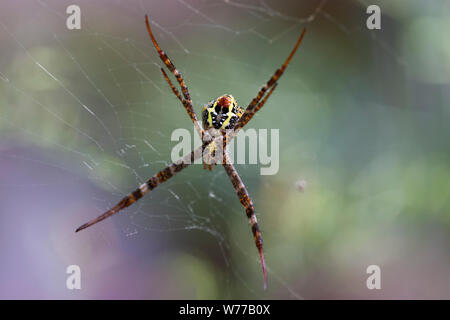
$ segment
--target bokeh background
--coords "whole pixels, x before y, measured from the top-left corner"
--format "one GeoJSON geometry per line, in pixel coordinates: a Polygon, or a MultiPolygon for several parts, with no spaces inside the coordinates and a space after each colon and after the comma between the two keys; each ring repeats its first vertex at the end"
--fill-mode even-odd
{"type": "Polygon", "coordinates": [[[0,298],[115,299],[191,299],[242,298],[309,299],[450,298],[450,103],[450,3],[446,1],[277,1],[273,0],[77,1],[1,1],[0,13],[0,298]],[[156,37],[185,77],[198,111],[203,103],[224,93],[232,93],[244,107],[289,53],[302,28],[308,28],[304,41],[268,103],[249,125],[255,128],[280,128],[280,170],[276,176],[259,176],[259,165],[236,165],[254,201],[262,230],[269,273],[268,290],[264,292],[258,257],[245,214],[221,166],[209,173],[197,165],[188,169],[118,215],[75,235],[74,229],[107,209],[170,161],[171,132],[178,127],[192,130],[190,121],[159,73],[160,61],[145,31],[144,14],[149,14],[156,37]],[[66,29],[66,7],[73,3],[81,6],[82,30],[66,29]],[[366,29],[367,5],[378,4],[382,11],[382,30],[366,29]],[[82,290],[66,289],[66,267],[73,264],[81,266],[82,290]],[[381,268],[381,290],[366,289],[366,268],[373,263],[381,268]]]}

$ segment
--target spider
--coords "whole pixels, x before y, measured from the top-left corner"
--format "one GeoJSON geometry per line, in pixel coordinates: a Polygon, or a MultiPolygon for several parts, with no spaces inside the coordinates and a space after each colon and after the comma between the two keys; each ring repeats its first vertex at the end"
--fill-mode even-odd
{"type": "MultiPolygon", "coordinates": [[[[172,91],[185,108],[196,130],[203,140],[203,144],[192,152],[153,175],[150,179],[124,198],[113,207],[96,218],[80,226],[76,231],[77,232],[95,224],[115,214],[134,203],[147,193],[174,176],[204,155],[205,148],[207,156],[213,154],[217,151],[220,144],[224,144],[222,164],[245,210],[260,257],[264,280],[264,290],[267,286],[267,273],[263,250],[261,234],[255,213],[253,202],[245,186],[225,150],[226,146],[263,106],[277,86],[277,80],[281,77],[300,44],[307,30],[303,29],[294,47],[284,63],[261,88],[256,96],[249,104],[245,110],[239,106],[233,95],[225,94],[213,100],[202,107],[202,126],[200,123],[195,112],[190,94],[182,75],[176,68],[168,56],[159,46],[152,32],[147,15],[145,20],[148,33],[158,53],[160,58],[176,79],[181,89],[181,93],[174,86],[162,67],[161,71],[172,91]],[[218,130],[222,135],[218,137],[211,137],[210,130],[218,130]]],[[[207,166],[211,171],[214,163],[207,166]]]]}

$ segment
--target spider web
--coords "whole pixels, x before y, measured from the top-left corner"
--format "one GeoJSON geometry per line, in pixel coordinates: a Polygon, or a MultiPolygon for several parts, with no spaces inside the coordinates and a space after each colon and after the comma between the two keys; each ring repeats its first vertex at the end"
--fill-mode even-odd
{"type": "MultiPolygon", "coordinates": [[[[266,109],[255,117],[250,126],[264,128],[280,127],[285,137],[305,133],[294,128],[289,114],[299,105],[283,107],[285,101],[306,101],[299,112],[325,103],[302,74],[326,74],[329,64],[317,52],[315,61],[304,47],[309,45],[319,50],[327,32],[348,41],[365,37],[366,3],[349,1],[337,6],[329,1],[285,2],[255,0],[165,1],[79,1],[82,17],[82,30],[68,30],[65,26],[67,15],[64,11],[71,2],[41,0],[19,5],[12,1],[4,3],[0,21],[0,39],[2,46],[0,65],[0,88],[1,96],[0,131],[5,138],[2,142],[3,160],[29,168],[28,175],[14,175],[0,183],[1,191],[7,194],[36,194],[34,219],[57,220],[59,224],[58,239],[64,262],[79,259],[86,265],[89,258],[82,255],[86,245],[95,253],[107,250],[135,250],[140,260],[159,259],[180,251],[209,261],[209,265],[220,270],[220,297],[263,297],[261,272],[257,254],[245,214],[223,169],[218,165],[211,173],[198,166],[189,167],[121,213],[75,236],[70,233],[79,225],[105,211],[159,170],[170,163],[171,133],[175,128],[187,128],[195,135],[185,111],[170,91],[159,70],[162,65],[146,33],[143,14],[148,13],[157,39],[187,81],[197,114],[201,104],[224,93],[232,93],[244,107],[285,58],[303,27],[309,29],[304,42],[266,109]],[[53,197],[61,197],[60,212],[41,212],[42,203],[54,201],[53,197]]],[[[258,166],[238,165],[237,169],[253,198],[265,241],[270,280],[279,293],[276,297],[301,298],[302,294],[288,280],[295,271],[271,268],[271,252],[281,243],[294,250],[298,244],[288,243],[283,233],[266,223],[272,214],[259,204],[264,194],[269,193],[277,177],[260,177],[258,166]]],[[[372,34],[368,42],[399,67],[404,63],[400,55],[384,40],[372,34]]],[[[316,159],[313,151],[301,153],[301,158],[313,168],[316,159]]],[[[283,180],[290,189],[303,176],[299,168],[295,177],[283,180]]],[[[281,167],[289,160],[283,160],[283,153],[292,154],[292,148],[281,152],[281,167]]],[[[159,297],[144,292],[142,287],[139,297],[159,297]]],[[[330,83],[313,75],[312,82],[330,83]]],[[[280,168],[282,177],[286,177],[287,169],[280,168]]]]}

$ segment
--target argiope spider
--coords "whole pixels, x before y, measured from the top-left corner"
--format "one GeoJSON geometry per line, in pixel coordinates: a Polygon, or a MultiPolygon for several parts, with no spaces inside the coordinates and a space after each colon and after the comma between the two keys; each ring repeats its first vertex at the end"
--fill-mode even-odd
{"type": "MultiPolygon", "coordinates": [[[[203,145],[177,161],[155,174],[137,189],[128,195],[112,208],[96,218],[80,226],[76,231],[77,232],[101,221],[129,206],[162,183],[169,179],[201,157],[205,148],[209,148],[208,153],[214,153],[219,143],[224,143],[222,164],[246,212],[260,257],[264,279],[264,289],[267,284],[267,274],[263,250],[261,233],[258,225],[253,203],[242,180],[225,151],[227,143],[236,136],[237,132],[248,123],[257,111],[261,109],[276,87],[277,83],[299,46],[305,33],[305,28],[302,32],[290,54],[282,66],[278,69],[261,89],[245,110],[239,106],[232,95],[223,95],[203,106],[202,111],[203,128],[200,124],[195,113],[189,91],[182,76],[165,52],[161,50],[151,30],[147,14],[145,20],[149,35],[161,59],[174,76],[181,88],[182,97],[180,93],[171,82],[163,68],[161,70],[172,91],[184,106],[197,131],[203,139],[203,145]],[[213,139],[208,130],[219,130],[222,134],[223,141],[217,137],[213,139]]],[[[212,165],[208,164],[209,169],[212,170],[212,165]]]]}

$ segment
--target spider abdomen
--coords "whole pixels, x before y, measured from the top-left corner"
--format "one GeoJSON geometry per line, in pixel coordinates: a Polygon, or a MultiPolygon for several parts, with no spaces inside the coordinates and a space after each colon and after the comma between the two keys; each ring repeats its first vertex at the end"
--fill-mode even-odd
{"type": "Polygon", "coordinates": [[[243,109],[239,106],[233,96],[226,94],[228,95],[223,95],[205,105],[202,110],[202,117],[204,129],[208,129],[212,128],[217,129],[232,129],[243,113],[243,109]]]}

